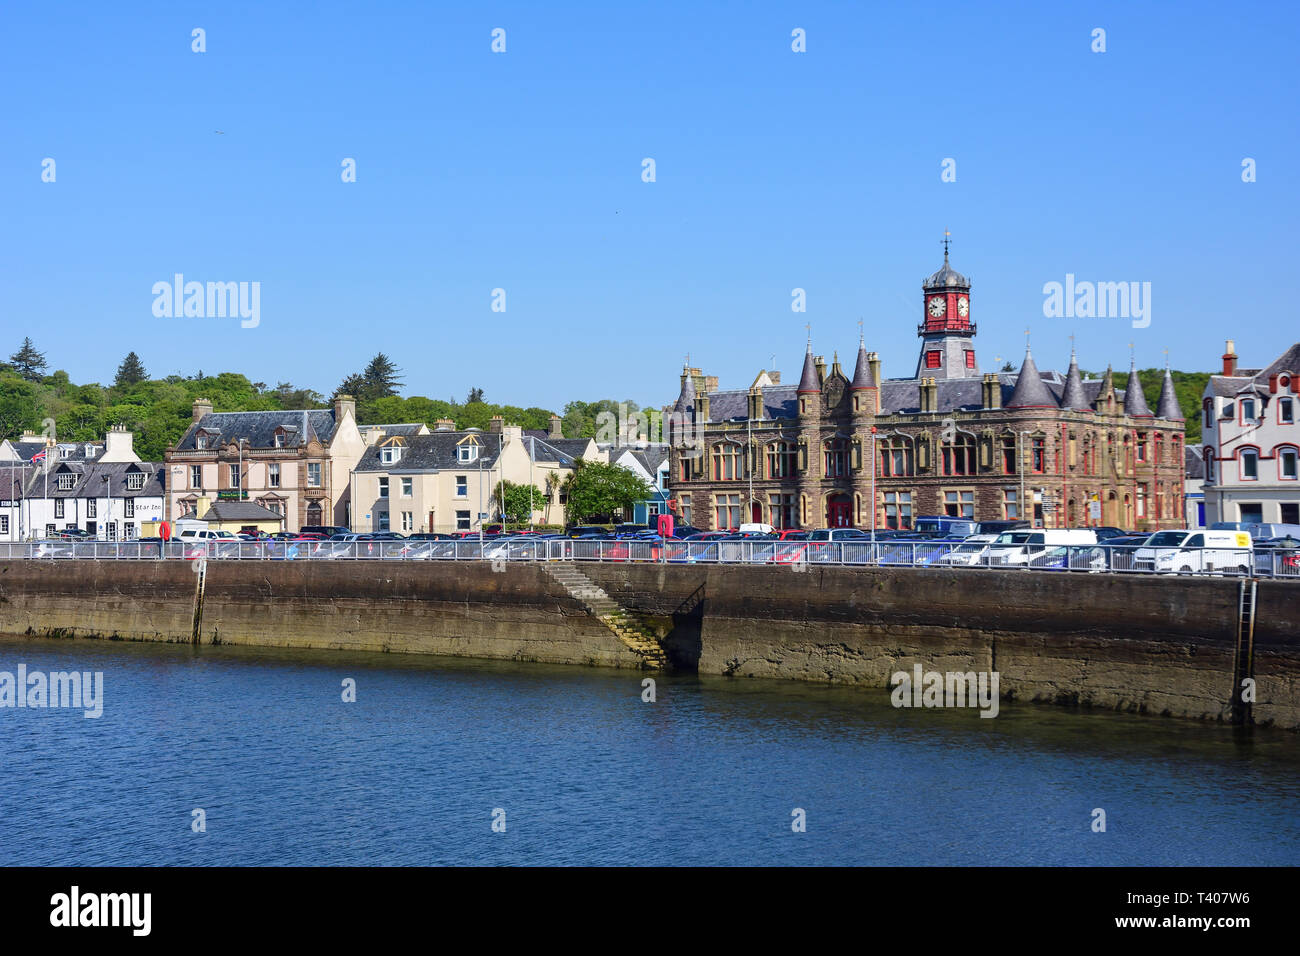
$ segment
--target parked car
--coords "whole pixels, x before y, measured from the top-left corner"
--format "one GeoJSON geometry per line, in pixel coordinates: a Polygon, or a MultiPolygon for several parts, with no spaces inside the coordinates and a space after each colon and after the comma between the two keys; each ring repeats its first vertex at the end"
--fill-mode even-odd
{"type": "Polygon", "coordinates": [[[350,529],[343,526],[303,526],[298,530],[303,533],[313,533],[322,535],[326,538],[331,538],[336,535],[349,533],[350,529]]]}
{"type": "Polygon", "coordinates": [[[1103,541],[1120,537],[1130,536],[1130,533],[1118,528],[1106,526],[1101,526],[1090,529],[1096,534],[1098,541],[1103,541]]]}
{"type": "Polygon", "coordinates": [[[1256,524],[1250,524],[1245,528],[1257,541],[1288,537],[1300,538],[1300,525],[1279,523],[1260,523],[1256,524]]]}
{"type": "Polygon", "coordinates": [[[1090,529],[1027,529],[1001,533],[988,547],[980,559],[980,564],[986,566],[1025,566],[1035,557],[1041,554],[1050,547],[1093,545],[1097,544],[1096,534],[1090,529]]]}
{"type": "Polygon", "coordinates": [[[933,563],[940,566],[975,566],[987,549],[988,545],[997,539],[998,534],[975,534],[965,539],[950,550],[936,558],[933,563]]]}
{"type": "Polygon", "coordinates": [[[49,537],[56,540],[96,540],[96,535],[92,534],[84,529],[78,528],[66,528],[61,530],[57,530],[49,537]]]}
{"type": "Polygon", "coordinates": [[[1155,532],[1134,554],[1134,567],[1139,570],[1172,573],[1191,573],[1208,572],[1250,574],[1254,566],[1253,538],[1245,531],[1184,529],[1155,532]]]}
{"type": "Polygon", "coordinates": [[[1101,547],[1074,546],[1058,546],[1049,548],[1030,558],[1028,564],[1030,568],[1037,570],[1058,570],[1095,572],[1106,570],[1107,562],[1101,547]]]}
{"type": "Polygon", "coordinates": [[[986,535],[993,537],[1002,532],[1032,527],[1028,521],[1014,520],[1001,520],[981,521],[976,523],[975,535],[986,535]]]}
{"type": "Polygon", "coordinates": [[[190,542],[205,540],[218,540],[233,541],[238,540],[235,535],[230,532],[221,530],[195,529],[184,529],[178,536],[180,540],[190,542]]]}
{"type": "Polygon", "coordinates": [[[610,535],[609,529],[597,526],[573,526],[565,532],[567,537],[574,539],[588,537],[602,537],[610,535]]]}
{"type": "Polygon", "coordinates": [[[1142,534],[1114,536],[1099,541],[1100,549],[1107,562],[1107,567],[1112,570],[1125,571],[1134,569],[1134,554],[1151,536],[1150,532],[1142,534]]]}
{"type": "Polygon", "coordinates": [[[948,516],[919,516],[914,519],[912,531],[934,534],[949,539],[961,539],[980,532],[977,523],[971,519],[959,518],[948,516]]]}
{"type": "Polygon", "coordinates": [[[1255,570],[1266,574],[1290,577],[1300,575],[1300,536],[1285,536],[1255,541],[1255,570]]]}

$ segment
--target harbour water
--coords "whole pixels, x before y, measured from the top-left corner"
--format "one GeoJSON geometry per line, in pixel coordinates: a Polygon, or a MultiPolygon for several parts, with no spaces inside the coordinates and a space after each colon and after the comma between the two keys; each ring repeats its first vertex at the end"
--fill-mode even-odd
{"type": "Polygon", "coordinates": [[[88,720],[79,709],[0,708],[0,865],[518,864],[1295,865],[1300,862],[1300,735],[1264,729],[1245,734],[1220,725],[1004,702],[996,719],[981,719],[975,710],[894,709],[886,691],[769,681],[658,675],[655,702],[644,702],[641,672],[452,659],[0,637],[0,672],[103,672],[103,716],[88,720]],[[1106,832],[1093,832],[1094,809],[1105,810],[1106,832]],[[341,699],[348,678],[356,682],[356,702],[341,699]],[[203,810],[206,832],[193,832],[194,810],[203,810]],[[805,811],[806,831],[792,830],[795,810],[805,811]]]}

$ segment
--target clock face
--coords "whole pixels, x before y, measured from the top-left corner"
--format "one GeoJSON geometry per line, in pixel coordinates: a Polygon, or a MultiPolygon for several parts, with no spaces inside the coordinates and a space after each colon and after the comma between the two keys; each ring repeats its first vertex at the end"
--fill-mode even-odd
{"type": "Polygon", "coordinates": [[[939,296],[935,296],[930,299],[928,305],[928,312],[933,317],[940,317],[944,315],[946,311],[946,304],[944,298],[939,296]]]}
{"type": "Polygon", "coordinates": [[[957,306],[958,314],[963,317],[967,316],[969,312],[969,305],[967,297],[959,297],[957,301],[957,306]]]}

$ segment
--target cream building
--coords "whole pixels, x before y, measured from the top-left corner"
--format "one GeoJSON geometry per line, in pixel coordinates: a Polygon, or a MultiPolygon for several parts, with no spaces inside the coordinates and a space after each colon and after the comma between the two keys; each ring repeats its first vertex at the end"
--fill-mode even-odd
{"type": "Polygon", "coordinates": [[[387,434],[367,449],[352,475],[351,499],[355,504],[352,530],[360,532],[393,531],[401,533],[474,531],[499,520],[491,499],[494,490],[503,479],[517,485],[531,484],[539,490],[538,504],[532,515],[535,524],[564,525],[565,512],[560,483],[571,473],[574,460],[602,460],[593,439],[567,439],[524,432],[519,426],[508,426],[497,416],[487,432],[476,429],[456,431],[452,422],[441,419],[435,431],[425,434],[387,434]]]}

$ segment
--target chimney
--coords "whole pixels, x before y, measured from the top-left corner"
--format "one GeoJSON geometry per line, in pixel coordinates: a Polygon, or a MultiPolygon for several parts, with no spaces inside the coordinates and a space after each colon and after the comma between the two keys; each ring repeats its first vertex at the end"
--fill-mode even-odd
{"type": "Polygon", "coordinates": [[[748,399],[748,406],[747,417],[752,420],[762,420],[764,407],[762,387],[757,386],[749,388],[748,399]]]}
{"type": "Polygon", "coordinates": [[[826,376],[826,364],[823,356],[817,356],[815,359],[815,365],[820,383],[824,384],[826,376]]]}
{"type": "Polygon", "coordinates": [[[778,371],[769,370],[767,373],[769,379],[773,385],[779,385],[781,380],[781,373],[778,371]]]}
{"type": "Polygon", "coordinates": [[[879,389],[883,384],[883,380],[881,376],[881,361],[877,352],[873,351],[868,353],[868,359],[872,376],[872,380],[879,389]]]}
{"type": "Polygon", "coordinates": [[[345,394],[340,394],[335,396],[333,405],[336,424],[342,421],[345,414],[351,417],[355,420],[356,414],[356,404],[353,396],[345,394]]]}
{"type": "Polygon", "coordinates": [[[100,460],[106,462],[137,462],[141,459],[133,452],[133,433],[119,424],[110,428],[106,433],[105,450],[100,460]]]}
{"type": "Polygon", "coordinates": [[[455,424],[453,420],[444,418],[436,419],[436,424],[435,431],[440,432],[455,431],[455,424]]]}
{"type": "Polygon", "coordinates": [[[1222,357],[1222,374],[1225,376],[1235,376],[1237,373],[1237,357],[1235,353],[1234,344],[1234,340],[1227,340],[1226,345],[1225,352],[1222,357]]]}
{"type": "Polygon", "coordinates": [[[937,390],[936,379],[933,377],[922,378],[920,388],[920,411],[923,413],[932,413],[936,411],[937,401],[937,390]]]}
{"type": "Polygon", "coordinates": [[[201,420],[203,416],[212,413],[213,407],[211,400],[201,398],[194,400],[192,407],[192,423],[196,424],[201,420]]]}
{"type": "Polygon", "coordinates": [[[1000,380],[996,373],[984,373],[982,380],[982,406],[986,409],[998,409],[1002,407],[1000,380]]]}
{"type": "Polygon", "coordinates": [[[548,438],[557,439],[563,437],[562,430],[562,419],[559,415],[552,414],[549,419],[548,438]]]}
{"type": "Polygon", "coordinates": [[[26,440],[35,438],[35,434],[34,430],[29,429],[25,429],[22,433],[22,439],[26,440]]]}
{"type": "Polygon", "coordinates": [[[704,392],[717,391],[718,389],[718,383],[719,381],[717,376],[704,376],[703,378],[704,392]]]}
{"type": "Polygon", "coordinates": [[[203,519],[210,509],[211,503],[210,499],[205,496],[199,496],[195,503],[195,511],[194,516],[199,519],[203,519]]]}
{"type": "Polygon", "coordinates": [[[504,424],[504,418],[500,415],[493,415],[490,421],[489,432],[493,434],[500,434],[503,432],[504,424]]]}

